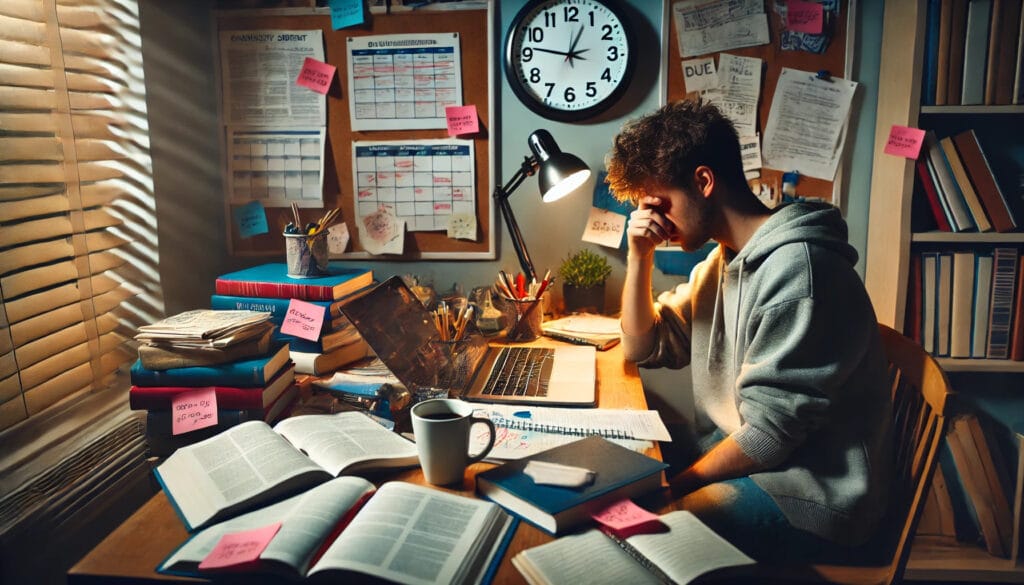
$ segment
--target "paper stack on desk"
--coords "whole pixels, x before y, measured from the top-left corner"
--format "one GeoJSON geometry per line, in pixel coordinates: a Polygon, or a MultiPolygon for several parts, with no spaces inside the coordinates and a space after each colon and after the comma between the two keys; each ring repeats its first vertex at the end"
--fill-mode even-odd
{"type": "Polygon", "coordinates": [[[543,332],[546,336],[573,343],[596,346],[598,350],[604,350],[616,345],[620,340],[621,330],[618,318],[592,314],[576,314],[542,323],[543,332]]]}

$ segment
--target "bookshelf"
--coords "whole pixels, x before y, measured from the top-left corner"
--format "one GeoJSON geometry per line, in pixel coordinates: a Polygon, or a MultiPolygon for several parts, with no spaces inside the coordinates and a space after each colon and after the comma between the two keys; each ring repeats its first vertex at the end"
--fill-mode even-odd
{"type": "MultiPolygon", "coordinates": [[[[977,106],[973,105],[922,106],[921,81],[925,63],[926,0],[909,0],[905,2],[885,2],[881,55],[885,56],[880,65],[875,149],[871,184],[865,282],[880,321],[900,331],[904,329],[911,256],[917,248],[951,247],[958,250],[998,245],[1024,248],[1024,233],[984,233],[912,232],[911,215],[915,181],[914,161],[884,154],[883,150],[892,125],[898,125],[936,130],[940,137],[974,127],[988,127],[989,134],[1003,141],[994,148],[1019,147],[1023,139],[1008,130],[1019,125],[1024,105],[977,106]]],[[[922,536],[914,541],[904,579],[918,581],[1009,582],[1024,583],[1024,566],[988,554],[982,546],[922,536]]],[[[940,358],[938,363],[946,371],[967,379],[993,373],[1015,376],[1024,372],[1024,363],[1007,360],[940,358]]],[[[1000,183],[1003,189],[1016,188],[1017,182],[1004,177],[1000,183]]],[[[971,394],[971,383],[958,388],[965,395],[971,394]]],[[[989,146],[979,130],[979,139],[985,149],[989,146]]],[[[1019,223],[1024,220],[1019,211],[1015,214],[1019,223]]]]}

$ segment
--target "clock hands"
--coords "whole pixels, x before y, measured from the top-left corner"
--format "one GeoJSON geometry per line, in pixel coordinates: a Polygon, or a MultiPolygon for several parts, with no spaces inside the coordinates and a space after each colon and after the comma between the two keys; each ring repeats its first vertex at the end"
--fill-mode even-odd
{"type": "Polygon", "coordinates": [[[580,54],[587,51],[589,49],[584,49],[573,53],[553,50],[539,47],[531,47],[534,51],[538,51],[548,53],[565,56],[566,58],[570,58],[570,57],[582,60],[585,60],[585,58],[580,56],[580,54]]]}
{"type": "Polygon", "coordinates": [[[585,27],[581,26],[574,37],[571,41],[568,53],[565,57],[565,61],[569,61],[570,67],[574,67],[574,59],[578,58],[585,61],[585,59],[579,55],[586,50],[576,52],[575,49],[582,35],[584,28],[585,27]]]}

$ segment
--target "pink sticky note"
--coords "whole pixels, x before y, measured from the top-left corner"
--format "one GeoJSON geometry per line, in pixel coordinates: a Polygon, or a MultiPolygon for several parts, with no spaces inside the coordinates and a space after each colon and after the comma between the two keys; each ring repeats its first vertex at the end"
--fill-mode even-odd
{"type": "Polygon", "coordinates": [[[252,530],[226,534],[219,540],[211,552],[197,565],[200,570],[228,568],[255,562],[279,530],[281,526],[281,521],[268,526],[252,530]]]}
{"type": "Polygon", "coordinates": [[[336,67],[314,59],[306,57],[303,66],[296,81],[297,85],[303,86],[326,95],[330,87],[336,71],[336,67]]]}
{"type": "Polygon", "coordinates": [[[592,518],[600,524],[619,535],[635,534],[640,527],[650,524],[655,525],[660,525],[660,520],[658,516],[638,506],[629,499],[624,499],[615,502],[601,510],[592,514],[592,518]]]}
{"type": "Polygon", "coordinates": [[[178,394],[172,400],[171,408],[172,412],[172,435],[177,435],[216,425],[218,421],[216,393],[213,387],[204,387],[178,394]]]}
{"type": "Polygon", "coordinates": [[[811,2],[799,0],[789,0],[786,7],[787,13],[787,27],[789,30],[811,34],[821,34],[823,30],[823,9],[822,5],[816,2],[811,2]]]}
{"type": "Polygon", "coordinates": [[[292,299],[290,303],[281,328],[281,333],[295,336],[313,341],[318,341],[325,314],[324,307],[296,299],[292,299]]]}
{"type": "Polygon", "coordinates": [[[446,106],[445,110],[446,114],[449,135],[453,136],[478,133],[479,129],[479,121],[475,104],[464,106],[446,106]]]}
{"type": "Polygon", "coordinates": [[[914,128],[896,125],[893,124],[883,153],[913,159],[918,158],[923,142],[925,135],[925,130],[914,128]]]}

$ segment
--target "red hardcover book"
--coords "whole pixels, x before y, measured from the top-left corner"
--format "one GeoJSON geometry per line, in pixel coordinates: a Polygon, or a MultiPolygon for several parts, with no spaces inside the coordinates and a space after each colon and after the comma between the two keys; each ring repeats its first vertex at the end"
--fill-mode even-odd
{"type": "MultiPolygon", "coordinates": [[[[289,364],[264,387],[243,387],[213,386],[216,396],[218,409],[245,410],[267,409],[294,381],[295,365],[289,364]]],[[[161,387],[132,385],[129,391],[130,408],[134,410],[170,410],[173,398],[183,393],[196,390],[196,387],[165,386],[161,387]]]]}
{"type": "Polygon", "coordinates": [[[997,183],[973,130],[967,130],[952,137],[953,141],[971,181],[993,226],[998,233],[1013,231],[1017,225],[1008,204],[997,183]]]}
{"type": "Polygon", "coordinates": [[[947,218],[940,202],[938,193],[927,168],[927,164],[922,157],[914,161],[918,176],[926,196],[933,215],[940,231],[951,232],[952,228],[947,218]]]}
{"type": "Polygon", "coordinates": [[[312,301],[334,301],[373,283],[373,274],[370,269],[349,267],[337,262],[332,262],[329,266],[328,274],[324,276],[304,278],[292,278],[287,275],[287,267],[285,263],[272,263],[257,266],[219,276],[215,281],[215,294],[253,297],[282,298],[291,298],[312,301]]]}
{"type": "Polygon", "coordinates": [[[916,253],[910,255],[910,264],[908,278],[908,293],[905,314],[905,323],[904,327],[905,335],[922,346],[922,313],[923,307],[922,284],[922,268],[920,255],[916,253]]]}

